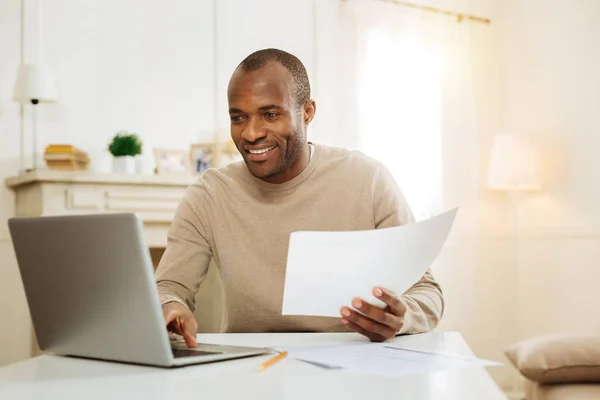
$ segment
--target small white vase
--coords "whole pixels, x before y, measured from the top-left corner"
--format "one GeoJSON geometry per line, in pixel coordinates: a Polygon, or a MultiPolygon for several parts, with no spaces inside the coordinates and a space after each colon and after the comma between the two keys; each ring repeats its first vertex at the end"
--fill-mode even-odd
{"type": "Polygon", "coordinates": [[[135,174],[137,169],[135,157],[131,156],[118,156],[113,158],[113,172],[117,173],[130,174],[135,174]]]}

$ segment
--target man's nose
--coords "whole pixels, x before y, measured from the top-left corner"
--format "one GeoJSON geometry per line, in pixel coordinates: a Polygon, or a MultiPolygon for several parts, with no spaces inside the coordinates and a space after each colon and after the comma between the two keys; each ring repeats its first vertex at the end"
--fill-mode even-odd
{"type": "Polygon", "coordinates": [[[267,136],[267,131],[263,125],[260,118],[250,118],[245,128],[242,133],[242,137],[249,142],[254,142],[266,136],[267,136]]]}

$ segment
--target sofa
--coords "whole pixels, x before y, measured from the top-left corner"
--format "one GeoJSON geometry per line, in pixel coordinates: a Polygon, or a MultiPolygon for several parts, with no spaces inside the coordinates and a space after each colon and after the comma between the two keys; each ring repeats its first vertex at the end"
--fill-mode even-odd
{"type": "Polygon", "coordinates": [[[505,351],[506,356],[523,377],[525,381],[524,391],[526,400],[577,400],[600,399],[600,334],[554,334],[531,338],[514,344],[505,351]]]}

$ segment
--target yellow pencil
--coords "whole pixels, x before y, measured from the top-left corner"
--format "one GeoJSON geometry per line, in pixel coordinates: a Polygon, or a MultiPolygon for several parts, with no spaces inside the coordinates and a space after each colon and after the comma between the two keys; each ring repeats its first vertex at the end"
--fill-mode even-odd
{"type": "Polygon", "coordinates": [[[260,366],[260,370],[264,370],[272,365],[285,358],[288,354],[288,353],[289,352],[285,351],[267,361],[260,366]]]}

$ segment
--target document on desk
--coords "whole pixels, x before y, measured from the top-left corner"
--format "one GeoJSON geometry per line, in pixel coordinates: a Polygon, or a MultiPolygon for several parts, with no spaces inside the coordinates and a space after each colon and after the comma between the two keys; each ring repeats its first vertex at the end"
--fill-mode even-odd
{"type": "Polygon", "coordinates": [[[293,232],[290,236],[282,310],[282,315],[305,315],[339,317],[341,306],[351,306],[351,300],[356,297],[361,297],[366,301],[384,309],[385,304],[371,294],[375,286],[383,287],[401,295],[420,279],[438,256],[448,236],[458,210],[455,208],[444,213],[419,222],[395,227],[362,231],[321,232],[305,231],[293,232]]]}
{"type": "Polygon", "coordinates": [[[499,366],[503,364],[492,361],[466,356],[392,346],[380,343],[347,343],[339,345],[304,346],[288,347],[284,348],[288,353],[288,357],[296,359],[330,370],[341,369],[351,372],[390,376],[400,376],[416,374],[425,374],[455,368],[499,366]]]}

